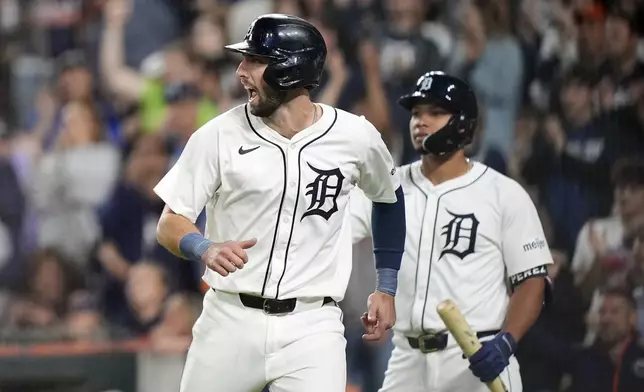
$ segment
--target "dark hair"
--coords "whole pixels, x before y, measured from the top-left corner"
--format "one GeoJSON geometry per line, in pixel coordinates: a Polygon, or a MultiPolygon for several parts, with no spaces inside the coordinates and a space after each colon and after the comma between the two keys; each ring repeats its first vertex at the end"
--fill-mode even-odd
{"type": "Polygon", "coordinates": [[[637,309],[637,303],[633,295],[631,290],[621,286],[612,286],[604,289],[603,292],[604,297],[612,296],[621,298],[625,300],[630,308],[637,309]]]}
{"type": "Polygon", "coordinates": [[[618,160],[613,167],[612,174],[612,182],[615,187],[644,186],[644,159],[636,156],[628,156],[630,157],[625,157],[618,160]]]}
{"type": "Polygon", "coordinates": [[[585,64],[577,63],[564,73],[561,77],[561,85],[566,86],[570,84],[582,85],[590,88],[597,84],[599,80],[597,73],[590,69],[585,64]]]}
{"type": "Polygon", "coordinates": [[[59,75],[68,70],[73,69],[79,68],[83,68],[88,69],[88,64],[87,59],[85,55],[82,51],[78,50],[69,50],[64,52],[57,57],[54,62],[55,74],[59,75]]]}
{"type": "Polygon", "coordinates": [[[195,101],[201,99],[201,93],[199,89],[196,85],[187,83],[169,83],[164,86],[164,97],[165,101],[169,104],[186,101],[195,101]]]}
{"type": "Polygon", "coordinates": [[[610,7],[607,16],[624,21],[628,26],[631,34],[636,35],[640,35],[641,31],[640,26],[638,26],[638,19],[642,17],[637,14],[638,13],[632,14],[619,6],[610,7]]]}
{"type": "Polygon", "coordinates": [[[538,119],[540,115],[540,112],[535,106],[528,104],[521,106],[519,113],[519,117],[524,118],[533,118],[538,119]]]}
{"type": "Polygon", "coordinates": [[[140,144],[148,140],[152,140],[156,145],[158,153],[164,156],[169,157],[173,154],[174,148],[173,144],[170,138],[161,136],[161,135],[154,133],[139,133],[126,143],[123,148],[121,157],[123,162],[127,162],[140,144]]]}
{"type": "Polygon", "coordinates": [[[509,0],[476,0],[474,4],[479,10],[485,30],[492,34],[502,34],[511,33],[512,21],[509,0]]]}
{"type": "MultiPolygon", "coordinates": [[[[62,298],[65,302],[72,292],[84,288],[85,284],[83,276],[77,267],[65,258],[61,253],[54,249],[43,249],[33,254],[27,265],[24,288],[26,296],[32,295],[34,280],[39,270],[43,264],[49,261],[53,261],[61,270],[63,279],[62,298]]],[[[65,310],[67,303],[58,304],[57,312],[61,313],[65,310]]]]}

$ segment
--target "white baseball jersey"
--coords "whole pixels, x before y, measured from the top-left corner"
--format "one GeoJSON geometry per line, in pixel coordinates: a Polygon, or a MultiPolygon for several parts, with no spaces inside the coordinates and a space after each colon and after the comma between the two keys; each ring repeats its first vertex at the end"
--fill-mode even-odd
{"type": "MultiPolygon", "coordinates": [[[[467,174],[434,186],[421,172],[421,165],[419,161],[398,169],[405,196],[406,216],[406,235],[405,250],[400,271],[396,298],[397,320],[394,329],[409,336],[418,336],[422,331],[446,329],[435,309],[438,303],[447,298],[455,301],[475,331],[500,329],[505,318],[509,300],[508,276],[516,285],[533,274],[545,272],[545,265],[552,263],[551,256],[536,209],[529,196],[517,182],[476,161],[467,174]]],[[[354,201],[352,205],[352,216],[358,223],[352,226],[362,228],[362,233],[354,234],[354,241],[370,234],[370,217],[366,209],[354,201]]],[[[362,196],[361,203],[367,205],[370,201],[362,196]]],[[[361,196],[356,192],[353,197],[361,196]]]]}
{"type": "Polygon", "coordinates": [[[235,293],[242,292],[277,299],[330,296],[339,301],[343,298],[351,272],[352,258],[351,218],[347,207],[350,190],[357,184],[373,202],[396,202],[395,190],[400,186],[392,158],[379,133],[366,119],[322,104],[323,114],[317,122],[288,139],[269,127],[259,118],[252,115],[244,104],[213,119],[193,134],[177,162],[155,188],[157,195],[175,212],[194,222],[205,205],[207,222],[204,236],[215,242],[258,238],[257,245],[247,250],[249,260],[244,268],[224,277],[206,268],[203,279],[214,289],[235,293]]]}

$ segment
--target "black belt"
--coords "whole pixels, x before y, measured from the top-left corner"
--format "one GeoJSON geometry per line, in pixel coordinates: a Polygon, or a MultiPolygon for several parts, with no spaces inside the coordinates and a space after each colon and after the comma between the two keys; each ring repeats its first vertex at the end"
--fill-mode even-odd
{"type": "MultiPolygon", "coordinates": [[[[429,353],[442,350],[446,348],[449,334],[446,330],[441,332],[429,333],[416,338],[414,337],[407,337],[407,340],[412,349],[419,349],[422,353],[429,353]]],[[[497,330],[480,331],[476,333],[477,337],[481,338],[494,335],[501,331],[497,330]]]]}
{"type": "MultiPolygon", "coordinates": [[[[266,314],[281,314],[293,312],[297,302],[297,298],[285,299],[281,300],[264,298],[247,294],[240,293],[239,296],[241,301],[244,306],[251,308],[263,310],[266,314]]],[[[322,306],[336,302],[330,297],[324,297],[322,306]]]]}

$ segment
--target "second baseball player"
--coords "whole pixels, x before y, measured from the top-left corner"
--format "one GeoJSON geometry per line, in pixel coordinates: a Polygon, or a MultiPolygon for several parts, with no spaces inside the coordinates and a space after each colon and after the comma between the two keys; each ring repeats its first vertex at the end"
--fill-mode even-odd
{"type": "MultiPolygon", "coordinates": [[[[441,72],[429,72],[419,78],[414,92],[399,99],[399,104],[411,112],[410,137],[422,159],[399,168],[406,206],[406,243],[399,276],[400,284],[396,299],[397,320],[393,337],[394,347],[381,392],[488,392],[485,383],[500,376],[509,392],[520,392],[522,388],[518,364],[513,355],[519,341],[539,315],[548,292],[547,265],[553,263],[536,209],[529,196],[517,182],[481,164],[467,159],[463,150],[472,140],[477,125],[478,107],[474,93],[464,81],[441,72]],[[468,361],[436,312],[436,305],[444,299],[454,300],[482,342],[482,348],[468,361]]],[[[363,228],[353,239],[361,239],[369,235],[368,201],[357,189],[350,202],[356,229],[363,228]]]]}

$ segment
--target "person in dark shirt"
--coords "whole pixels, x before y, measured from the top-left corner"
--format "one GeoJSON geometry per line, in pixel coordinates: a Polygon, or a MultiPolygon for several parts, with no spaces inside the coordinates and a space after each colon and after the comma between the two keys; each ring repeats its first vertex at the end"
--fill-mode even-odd
{"type": "Polygon", "coordinates": [[[554,282],[552,296],[555,300],[544,310],[530,330],[520,342],[516,357],[519,362],[523,384],[523,392],[533,392],[556,391],[561,383],[563,371],[560,367],[552,363],[549,358],[544,358],[540,353],[543,335],[554,336],[565,341],[569,344],[578,344],[582,341],[586,333],[586,327],[584,321],[586,308],[582,301],[581,294],[574,285],[572,272],[565,266],[569,263],[562,257],[562,253],[552,250],[554,264],[548,268],[548,275],[554,282]]]}
{"type": "Polygon", "coordinates": [[[598,340],[593,346],[577,352],[571,371],[573,382],[570,392],[598,392],[602,391],[625,392],[640,392],[644,390],[644,339],[636,333],[637,314],[635,301],[628,291],[616,288],[607,290],[604,294],[604,298],[600,311],[600,328],[598,340]]]}
{"type": "Polygon", "coordinates": [[[416,0],[412,1],[386,0],[382,2],[384,19],[372,28],[373,33],[372,38],[380,50],[380,67],[385,93],[390,104],[389,110],[393,127],[401,134],[399,140],[401,144],[401,164],[409,163],[418,159],[418,153],[414,150],[410,138],[405,136],[408,128],[409,114],[403,108],[396,104],[398,97],[413,89],[419,76],[428,70],[440,70],[444,68],[445,63],[436,44],[424,35],[422,29],[425,13],[430,2],[416,0]]]}
{"type": "Polygon", "coordinates": [[[609,288],[604,291],[600,312],[599,331],[596,342],[588,347],[575,347],[564,340],[534,331],[540,335],[532,337],[540,340],[537,348],[543,357],[572,378],[572,383],[567,392],[644,392],[644,340],[636,331],[637,314],[635,301],[629,291],[622,288],[609,288]]]}
{"type": "Polygon", "coordinates": [[[609,112],[625,106],[632,105],[641,93],[644,86],[644,63],[638,57],[638,43],[641,37],[641,33],[636,16],[618,7],[611,9],[606,22],[606,35],[609,43],[607,47],[608,57],[599,70],[602,77],[598,87],[599,104],[603,112],[609,112]]]}
{"type": "Polygon", "coordinates": [[[100,212],[103,238],[97,249],[98,273],[97,277],[103,311],[109,319],[120,320],[131,317],[131,311],[126,305],[126,294],[123,288],[133,266],[143,259],[152,259],[163,267],[170,278],[168,284],[171,289],[187,289],[198,284],[198,271],[193,271],[194,265],[182,262],[157,243],[155,233],[156,223],[163,207],[158,198],[152,191],[153,186],[166,171],[169,157],[169,147],[159,135],[146,135],[139,138],[127,158],[123,179],[117,184],[111,197],[100,212]]]}
{"type": "Polygon", "coordinates": [[[559,93],[554,106],[560,114],[553,114],[545,122],[543,131],[538,133],[533,141],[532,156],[525,162],[521,173],[528,183],[539,185],[549,212],[557,229],[555,247],[566,250],[571,255],[580,229],[589,218],[610,215],[613,199],[610,176],[611,167],[622,156],[636,154],[644,149],[644,100],[640,99],[636,106],[627,106],[598,117],[593,116],[591,97],[594,76],[578,65],[563,77],[559,93]]]}

